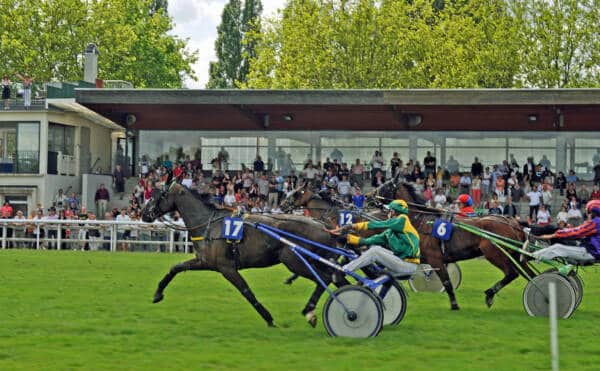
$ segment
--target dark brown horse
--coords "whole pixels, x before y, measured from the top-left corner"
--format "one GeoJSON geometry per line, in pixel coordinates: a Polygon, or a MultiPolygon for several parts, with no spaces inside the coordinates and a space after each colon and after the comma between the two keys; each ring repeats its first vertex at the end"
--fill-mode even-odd
{"type": "MultiPolygon", "coordinates": [[[[416,193],[414,188],[410,183],[390,181],[376,189],[377,195],[386,201],[394,199],[403,199],[409,203],[409,216],[413,224],[420,234],[421,261],[430,265],[435,269],[442,282],[449,297],[452,309],[459,309],[452,286],[445,265],[449,263],[483,256],[491,263],[503,272],[504,276],[501,280],[485,291],[485,300],[488,307],[492,306],[495,294],[519,276],[519,271],[505,254],[488,240],[458,228],[454,228],[452,238],[443,245],[439,240],[431,235],[433,221],[437,218],[444,216],[442,212],[425,206],[424,200],[416,193]]],[[[525,241],[526,236],[516,219],[499,216],[488,216],[476,218],[460,218],[461,222],[519,241],[525,241]]],[[[536,276],[526,262],[521,262],[518,253],[511,252],[512,256],[531,277],[536,276]]]]}
{"type": "MultiPolygon", "coordinates": [[[[272,315],[256,298],[248,285],[239,272],[240,269],[267,267],[282,263],[292,272],[317,282],[309,270],[287,246],[252,227],[252,223],[263,223],[321,243],[331,245],[335,243],[324,229],[324,225],[316,220],[300,216],[284,215],[275,216],[249,215],[244,218],[245,223],[243,239],[238,244],[232,244],[221,238],[223,218],[231,212],[215,209],[208,200],[209,196],[205,196],[201,199],[179,184],[173,182],[168,191],[155,190],[150,200],[142,212],[142,219],[147,222],[151,222],[162,215],[177,210],[189,228],[195,251],[195,258],[173,266],[160,282],[154,296],[154,303],[163,300],[163,292],[169,283],[178,273],[189,270],[209,270],[219,272],[240,291],[270,327],[274,325],[272,315]]],[[[316,323],[315,306],[325,289],[317,283],[316,288],[302,312],[313,327],[316,323]]],[[[315,265],[314,268],[325,283],[330,284],[332,275],[331,268],[315,265]]],[[[321,256],[330,257],[322,251],[317,251],[321,256]]],[[[312,246],[303,246],[313,250],[312,246]]],[[[340,285],[348,283],[343,280],[340,285]]]]}

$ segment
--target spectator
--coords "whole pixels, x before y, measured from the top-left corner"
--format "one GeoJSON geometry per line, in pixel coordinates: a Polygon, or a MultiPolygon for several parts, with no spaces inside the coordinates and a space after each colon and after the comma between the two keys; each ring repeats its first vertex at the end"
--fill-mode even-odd
{"type": "Polygon", "coordinates": [[[433,203],[436,208],[442,209],[445,207],[447,200],[444,191],[440,186],[438,189],[437,187],[436,193],[433,199],[433,203]]]}
{"type": "Polygon", "coordinates": [[[490,172],[490,168],[486,166],[482,179],[482,191],[483,195],[486,200],[489,196],[491,188],[491,185],[492,175],[490,172]]]}
{"type": "MultiPolygon", "coordinates": [[[[224,197],[224,199],[223,201],[225,205],[229,207],[233,207],[236,202],[235,194],[234,193],[233,189],[229,189],[224,197]]],[[[271,193],[269,193],[269,198],[271,197],[271,193]]]]}
{"type": "Polygon", "coordinates": [[[24,76],[18,73],[16,74],[21,80],[22,78],[23,94],[24,105],[25,111],[29,109],[31,105],[31,95],[33,78],[26,74],[24,76]]]}
{"type": "Polygon", "coordinates": [[[443,182],[445,175],[444,171],[441,166],[438,166],[435,178],[436,178],[436,188],[441,188],[443,184],[443,182]]]}
{"type": "Polygon", "coordinates": [[[578,179],[574,171],[575,170],[570,170],[566,178],[568,184],[569,183],[574,183],[578,181],[578,179]]]}
{"type": "Polygon", "coordinates": [[[540,204],[539,210],[537,214],[537,224],[541,226],[548,225],[551,221],[551,217],[549,212],[544,204],[540,204]]]}
{"type": "Polygon", "coordinates": [[[469,174],[469,173],[464,172],[462,175],[459,182],[460,182],[460,193],[463,194],[469,194],[471,185],[472,184],[472,180],[469,174]]]}
{"type": "Polygon", "coordinates": [[[59,210],[67,207],[68,205],[68,198],[64,193],[63,188],[59,188],[57,196],[56,194],[53,201],[54,206],[59,210]]]}
{"type": "Polygon", "coordinates": [[[599,184],[594,184],[591,195],[590,196],[592,200],[596,200],[600,199],[600,189],[598,185],[599,184]]]}
{"type": "Polygon", "coordinates": [[[257,155],[255,160],[253,164],[253,170],[256,172],[264,172],[264,163],[262,160],[260,155],[257,155]]]}
{"type": "Polygon", "coordinates": [[[585,184],[583,185],[582,185],[580,190],[578,194],[580,203],[582,205],[586,205],[587,203],[590,199],[590,193],[585,184]]]}
{"type": "Polygon", "coordinates": [[[583,220],[583,216],[580,210],[575,204],[576,204],[576,200],[574,203],[573,201],[569,204],[569,208],[567,212],[568,220],[568,224],[570,224],[574,226],[578,226],[583,220]]]}
{"type": "Polygon", "coordinates": [[[513,203],[513,200],[511,196],[507,197],[507,204],[504,206],[502,214],[506,216],[513,217],[517,219],[521,219],[520,218],[519,212],[517,208],[513,203]]]}
{"type": "MultiPolygon", "coordinates": [[[[117,227],[117,239],[121,241],[118,246],[119,246],[119,250],[124,251],[128,251],[128,245],[125,241],[129,239],[130,231],[127,225],[119,224],[117,227]]],[[[116,220],[118,222],[127,222],[131,220],[131,219],[127,213],[127,208],[122,208],[119,215],[117,215],[116,220]]]]}
{"type": "Polygon", "coordinates": [[[67,201],[68,201],[69,208],[72,210],[78,210],[80,205],[80,202],[75,193],[76,192],[71,192],[71,194],[67,201]]]}
{"type": "MultiPolygon", "coordinates": [[[[110,200],[110,196],[108,191],[105,187],[105,183],[101,183],[95,194],[96,212],[100,215],[104,215],[106,212],[108,207],[108,203],[110,200]]],[[[144,182],[141,179],[140,182],[144,182]]],[[[137,185],[136,190],[137,192],[137,185]]]]}
{"type": "Polygon", "coordinates": [[[424,170],[425,176],[426,177],[430,174],[435,174],[437,162],[436,157],[432,156],[430,151],[427,151],[423,164],[425,168],[424,170]]]}
{"type": "Polygon", "coordinates": [[[338,193],[342,198],[345,202],[349,202],[349,201],[351,197],[351,185],[346,175],[342,175],[342,180],[338,183],[337,188],[338,193]]]}
{"type": "MultiPolygon", "coordinates": [[[[99,241],[101,240],[101,235],[100,230],[98,225],[94,224],[88,224],[88,226],[89,250],[93,251],[97,251],[101,245],[99,241]]],[[[92,221],[96,221],[96,215],[90,212],[88,215],[88,220],[92,221]]]]}
{"type": "Polygon", "coordinates": [[[120,164],[117,164],[114,172],[113,173],[113,187],[115,188],[115,192],[120,193],[120,197],[121,201],[123,199],[125,183],[126,177],[124,172],[122,169],[120,164]]]}
{"type": "MultiPolygon", "coordinates": [[[[26,224],[24,223],[19,223],[14,225],[13,232],[13,236],[16,238],[25,238],[26,236],[26,224]]],[[[19,210],[18,209],[14,218],[14,219],[23,221],[26,220],[25,215],[24,217],[23,211],[19,210]]],[[[17,241],[14,243],[14,247],[19,248],[24,248],[27,244],[23,241],[17,241]]]]}
{"type": "MultiPolygon", "coordinates": [[[[533,157],[529,157],[528,156],[527,161],[523,168],[523,174],[527,175],[531,174],[532,176],[535,170],[535,167],[533,159],[533,157]]],[[[529,179],[530,181],[533,179],[529,179]]]]}
{"type": "Polygon", "coordinates": [[[570,199],[574,198],[577,200],[579,200],[575,186],[575,184],[573,183],[568,183],[567,189],[566,192],[566,199],[568,200],[572,200],[570,199]]]}
{"type": "Polygon", "coordinates": [[[379,187],[385,183],[385,178],[382,171],[377,171],[373,180],[373,186],[375,187],[379,187]]]}
{"type": "MultiPolygon", "coordinates": [[[[88,238],[88,231],[85,224],[81,223],[78,233],[76,237],[79,241],[78,243],[79,247],[82,251],[88,249],[88,245],[86,241],[88,238]]],[[[78,214],[76,219],[83,221],[88,220],[88,213],[85,206],[81,206],[78,214]]]]}
{"type": "Polygon", "coordinates": [[[483,174],[483,166],[479,161],[478,157],[476,157],[475,156],[474,161],[471,167],[471,174],[473,177],[474,178],[476,176],[482,176],[483,174]]]}
{"type": "Polygon", "coordinates": [[[2,98],[4,101],[4,109],[6,110],[10,109],[10,98],[11,90],[10,92],[11,83],[9,78],[8,75],[4,75],[1,82],[2,92],[2,98]]]}
{"type": "Polygon", "coordinates": [[[563,204],[561,207],[560,211],[557,214],[556,218],[557,222],[559,222],[563,221],[563,222],[568,224],[568,217],[567,206],[563,204]]]}
{"type": "MultiPolygon", "coordinates": [[[[600,162],[595,162],[595,164],[593,168],[594,174],[594,176],[593,181],[595,185],[600,185],[600,162]]],[[[595,158],[600,155],[600,150],[598,150],[599,152],[593,157],[595,158]]]]}
{"type": "MultiPolygon", "coordinates": [[[[44,238],[44,230],[41,228],[39,223],[35,223],[33,230],[33,236],[36,240],[36,242],[33,242],[37,245],[37,241],[39,238],[39,247],[45,250],[45,246],[43,241],[40,240],[44,238]]],[[[44,216],[43,209],[39,208],[37,211],[36,215],[31,219],[35,221],[40,221],[44,219],[44,216]]]]}
{"type": "Polygon", "coordinates": [[[553,197],[552,193],[552,189],[548,187],[543,187],[542,185],[542,203],[545,207],[548,213],[551,213],[551,208],[553,197]]]}
{"type": "Polygon", "coordinates": [[[399,169],[402,162],[402,161],[399,157],[397,152],[395,152],[394,151],[393,156],[390,161],[391,177],[395,177],[399,169]]]}
{"type": "Polygon", "coordinates": [[[513,201],[516,202],[520,202],[522,197],[526,196],[525,195],[525,194],[519,183],[516,183],[510,190],[510,195],[513,201]]]}
{"type": "MultiPolygon", "coordinates": [[[[53,240],[48,242],[48,249],[56,249],[57,229],[58,226],[55,224],[48,224],[46,227],[46,234],[47,238],[53,240]]],[[[48,211],[48,215],[47,215],[42,219],[52,221],[58,220],[58,216],[56,212],[56,208],[51,206],[48,211]]]]}
{"type": "Polygon", "coordinates": [[[562,171],[558,173],[558,177],[556,179],[556,185],[560,192],[560,196],[563,196],[565,188],[566,188],[567,182],[566,178],[563,172],[562,171]]]}
{"type": "Polygon", "coordinates": [[[459,166],[460,168],[458,161],[454,159],[455,158],[451,155],[450,154],[449,159],[446,164],[446,168],[450,174],[454,174],[459,172],[459,166]]]}
{"type": "Polygon", "coordinates": [[[488,211],[488,214],[493,215],[502,215],[503,211],[501,207],[499,205],[497,201],[491,201],[490,203],[490,207],[488,211]]]}
{"type": "Polygon", "coordinates": [[[475,175],[472,182],[471,187],[471,191],[473,202],[476,207],[479,207],[481,202],[481,175],[475,175]]]}
{"type": "Polygon", "coordinates": [[[364,206],[365,197],[361,192],[360,188],[356,183],[354,189],[354,194],[352,197],[352,201],[355,207],[359,209],[360,210],[362,210],[364,206]]]}
{"type": "Polygon", "coordinates": [[[537,186],[533,185],[535,186],[526,195],[529,200],[529,223],[531,224],[537,217],[537,213],[539,209],[541,203],[542,195],[537,186]]]}
{"type": "Polygon", "coordinates": [[[378,171],[381,171],[383,167],[384,163],[384,161],[381,153],[377,150],[376,150],[372,158],[370,163],[371,167],[371,172],[372,184],[375,188],[375,181],[374,179],[378,171]]]}

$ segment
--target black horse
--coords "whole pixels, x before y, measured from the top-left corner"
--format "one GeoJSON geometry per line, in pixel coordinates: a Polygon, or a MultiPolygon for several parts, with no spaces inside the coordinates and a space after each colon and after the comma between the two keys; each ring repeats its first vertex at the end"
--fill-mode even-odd
{"type": "MultiPolygon", "coordinates": [[[[167,213],[178,210],[190,232],[194,246],[196,258],[174,265],[159,283],[152,302],[157,303],[163,299],[163,292],[169,283],[178,273],[189,270],[209,270],[219,272],[239,290],[266,322],[270,326],[274,326],[273,318],[269,312],[256,298],[248,285],[239,272],[240,269],[267,267],[282,263],[292,272],[317,282],[310,271],[287,246],[252,227],[253,223],[266,224],[324,244],[336,243],[325,230],[323,223],[301,216],[283,215],[275,216],[249,215],[245,217],[244,237],[238,244],[232,244],[221,238],[223,217],[232,213],[215,208],[209,201],[210,196],[206,195],[199,197],[177,183],[172,183],[167,191],[155,190],[150,200],[142,212],[142,220],[150,222],[167,213]]],[[[313,327],[316,325],[315,307],[325,288],[318,284],[302,312],[313,327]]],[[[332,270],[324,266],[314,266],[315,270],[327,285],[332,281],[332,270]]],[[[332,257],[320,250],[316,252],[327,258],[332,257]]],[[[348,282],[344,279],[338,284],[343,285],[348,282]]],[[[312,250],[311,246],[303,246],[312,250]]]]}
{"type": "MultiPolygon", "coordinates": [[[[455,310],[459,309],[452,286],[446,269],[445,264],[483,256],[491,263],[503,272],[504,276],[501,280],[485,291],[485,300],[488,307],[492,306],[495,294],[519,276],[519,271],[505,253],[495,246],[487,239],[475,235],[456,227],[451,238],[442,245],[440,240],[432,236],[432,222],[437,218],[443,217],[444,213],[440,210],[426,207],[423,198],[416,193],[412,184],[396,180],[390,180],[376,190],[376,195],[387,202],[393,199],[403,199],[409,203],[409,218],[421,235],[420,246],[422,263],[426,263],[437,269],[437,273],[446,290],[451,303],[451,309],[455,310]]],[[[461,218],[461,222],[519,241],[526,241],[526,235],[516,219],[500,216],[488,216],[477,218],[461,218]]],[[[528,265],[526,261],[521,261],[519,254],[515,252],[509,252],[514,259],[531,278],[536,275],[528,265]]]]}

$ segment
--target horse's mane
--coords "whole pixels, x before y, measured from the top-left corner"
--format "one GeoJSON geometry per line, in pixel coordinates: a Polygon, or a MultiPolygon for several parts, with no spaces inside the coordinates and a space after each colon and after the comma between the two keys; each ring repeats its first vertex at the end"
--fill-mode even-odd
{"type": "Polygon", "coordinates": [[[187,191],[197,199],[201,201],[205,206],[212,210],[218,210],[216,206],[212,201],[212,194],[210,193],[202,193],[197,190],[193,189],[188,189],[184,187],[187,191]]]}
{"type": "Polygon", "coordinates": [[[412,197],[414,203],[425,206],[426,202],[422,196],[417,193],[415,188],[413,184],[406,182],[402,182],[401,181],[400,186],[404,186],[409,195],[412,197]]]}

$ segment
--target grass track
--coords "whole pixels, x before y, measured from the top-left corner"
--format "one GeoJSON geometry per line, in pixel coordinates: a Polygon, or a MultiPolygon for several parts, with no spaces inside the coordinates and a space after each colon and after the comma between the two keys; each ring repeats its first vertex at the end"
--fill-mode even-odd
{"type": "MultiPolygon", "coordinates": [[[[547,318],[529,318],[522,308],[521,297],[525,281],[521,279],[501,292],[491,310],[485,307],[483,291],[501,277],[501,273],[483,260],[462,262],[463,282],[457,293],[461,311],[451,312],[446,294],[410,293],[407,315],[398,327],[385,329],[377,338],[365,340],[329,338],[322,326],[319,307],[319,326],[315,329],[309,328],[300,312],[314,286],[300,279],[291,287],[280,284],[289,273],[282,267],[242,272],[258,298],[272,312],[279,329],[269,329],[239,293],[215,272],[187,272],[176,277],[167,290],[163,303],[152,305],[151,300],[156,284],[173,264],[189,258],[184,255],[55,251],[24,251],[2,250],[0,254],[0,370],[87,369],[131,370],[136,369],[279,369],[298,370],[319,369],[512,370],[546,370],[550,367],[547,318]]],[[[600,364],[600,268],[592,267],[580,273],[586,284],[583,303],[572,318],[558,322],[562,370],[597,370],[600,364]]]]}

